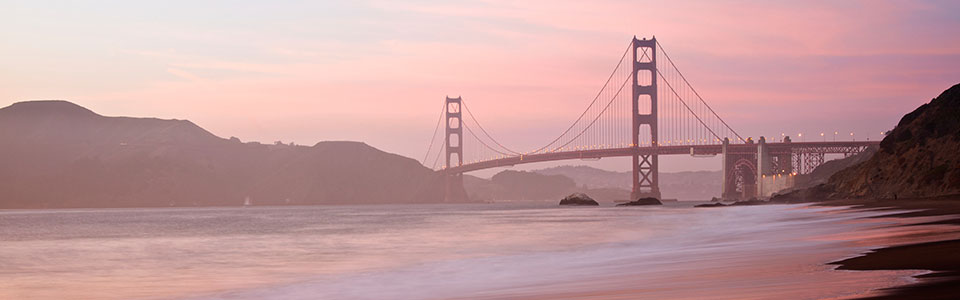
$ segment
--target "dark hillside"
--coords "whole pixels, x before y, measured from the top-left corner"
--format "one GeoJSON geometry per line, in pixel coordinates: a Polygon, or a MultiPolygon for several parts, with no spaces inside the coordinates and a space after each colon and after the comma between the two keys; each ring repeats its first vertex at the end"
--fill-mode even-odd
{"type": "Polygon", "coordinates": [[[931,197],[955,194],[960,194],[960,83],[948,89],[928,103],[905,115],[898,124],[883,140],[877,153],[864,162],[838,172],[831,177],[826,185],[836,191],[832,197],[843,198],[906,198],[931,197]]]}

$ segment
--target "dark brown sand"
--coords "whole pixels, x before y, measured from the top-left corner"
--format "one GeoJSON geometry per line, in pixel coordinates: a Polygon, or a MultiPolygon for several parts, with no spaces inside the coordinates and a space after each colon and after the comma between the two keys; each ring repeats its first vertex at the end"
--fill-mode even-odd
{"type": "MultiPolygon", "coordinates": [[[[930,273],[917,276],[919,283],[884,290],[885,294],[862,299],[960,299],[960,240],[943,232],[938,240],[935,235],[933,241],[888,247],[874,250],[861,256],[833,262],[842,270],[930,270],[930,273]]],[[[923,199],[874,200],[842,200],[823,202],[818,205],[833,206],[851,206],[855,209],[911,210],[907,212],[883,216],[890,217],[910,218],[938,216],[951,216],[953,217],[931,222],[916,223],[906,226],[927,225],[960,225],[960,195],[955,196],[923,199]]]]}

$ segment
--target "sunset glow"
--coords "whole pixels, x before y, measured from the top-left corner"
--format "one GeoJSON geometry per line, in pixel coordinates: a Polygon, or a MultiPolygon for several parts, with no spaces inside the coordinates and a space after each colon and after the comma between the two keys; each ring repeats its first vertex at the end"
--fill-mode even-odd
{"type": "Polygon", "coordinates": [[[776,136],[781,132],[856,132],[858,137],[881,138],[874,133],[890,129],[903,111],[924,103],[960,75],[960,20],[954,14],[960,5],[949,1],[749,2],[686,2],[682,3],[601,1],[585,6],[576,1],[463,1],[455,4],[443,1],[398,2],[394,1],[325,2],[295,5],[267,5],[256,2],[144,2],[110,1],[46,4],[30,1],[6,1],[0,15],[0,83],[0,106],[33,99],[66,99],[104,114],[189,119],[220,136],[271,143],[276,140],[311,145],[322,140],[357,140],[409,157],[422,156],[444,95],[463,96],[499,139],[518,148],[535,148],[560,132],[585,107],[632,36],[657,37],[702,94],[724,116],[749,136],[776,136]]]}

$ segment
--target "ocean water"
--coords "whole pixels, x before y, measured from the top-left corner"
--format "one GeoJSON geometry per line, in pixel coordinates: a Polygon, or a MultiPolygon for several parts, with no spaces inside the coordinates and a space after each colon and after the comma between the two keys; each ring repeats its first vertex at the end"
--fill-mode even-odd
{"type": "Polygon", "coordinates": [[[791,205],[712,208],[691,208],[693,204],[680,202],[658,207],[557,207],[554,203],[450,205],[317,206],[284,207],[13,210],[0,211],[0,299],[580,299],[760,299],[779,298],[804,299],[843,298],[909,282],[916,271],[839,271],[823,263],[857,255],[873,246],[856,237],[889,227],[885,219],[863,219],[883,212],[865,211],[855,212],[791,205]]]}

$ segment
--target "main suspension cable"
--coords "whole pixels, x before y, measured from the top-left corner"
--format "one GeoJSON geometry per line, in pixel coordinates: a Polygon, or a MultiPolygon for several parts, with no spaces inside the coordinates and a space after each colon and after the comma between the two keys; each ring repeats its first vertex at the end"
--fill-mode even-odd
{"type": "Polygon", "coordinates": [[[607,79],[603,86],[592,101],[588,106],[574,122],[555,139],[549,143],[542,147],[538,149],[531,152],[532,153],[536,153],[546,149],[557,142],[573,129],[586,114],[590,109],[597,101],[616,73],[620,68],[623,63],[624,59],[629,52],[630,48],[633,44],[632,40],[631,42],[625,50],[618,63],[607,79]]]}
{"type": "Polygon", "coordinates": [[[676,66],[672,60],[666,52],[658,40],[657,45],[663,53],[667,60],[671,65],[676,72],[691,90],[698,98],[710,111],[722,124],[742,141],[746,141],[733,129],[714,111],[710,105],[706,103],[700,95],[693,87],[685,77],[676,66]]]}
{"type": "Polygon", "coordinates": [[[435,129],[431,138],[430,144],[428,147],[427,151],[424,156],[422,163],[425,167],[426,165],[426,161],[431,151],[435,141],[439,127],[442,122],[443,117],[444,115],[444,111],[446,107],[446,102],[444,102],[444,104],[441,108],[439,117],[435,127],[435,129]]]}
{"type": "Polygon", "coordinates": [[[483,134],[488,138],[494,143],[499,146],[503,149],[514,154],[519,155],[520,153],[512,150],[504,146],[491,136],[483,127],[479,121],[472,113],[466,104],[467,101],[461,100],[462,105],[469,115],[477,125],[483,134]]]}

